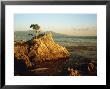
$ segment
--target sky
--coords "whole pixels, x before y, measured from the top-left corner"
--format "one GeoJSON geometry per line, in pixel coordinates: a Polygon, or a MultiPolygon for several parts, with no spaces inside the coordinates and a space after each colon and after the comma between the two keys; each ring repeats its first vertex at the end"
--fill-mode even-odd
{"type": "Polygon", "coordinates": [[[97,15],[95,14],[70,14],[72,13],[68,14],[67,13],[61,14],[57,14],[59,13],[53,14],[50,13],[46,14],[47,13],[42,14],[38,13],[40,14],[15,14],[14,17],[14,31],[23,31],[30,30],[30,28],[29,28],[31,24],[38,24],[40,26],[40,30],[43,31],[51,31],[59,33],[68,35],[81,36],[96,36],[97,32],[96,34],[97,26],[97,15]]]}

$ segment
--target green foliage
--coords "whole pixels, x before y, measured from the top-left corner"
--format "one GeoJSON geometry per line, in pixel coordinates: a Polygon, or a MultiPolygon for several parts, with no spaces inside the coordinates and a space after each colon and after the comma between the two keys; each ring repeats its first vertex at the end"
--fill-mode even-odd
{"type": "Polygon", "coordinates": [[[40,30],[40,26],[37,24],[31,24],[30,28],[34,29],[36,33],[36,38],[39,34],[40,32],[39,28],[40,30]]]}
{"type": "Polygon", "coordinates": [[[31,28],[37,31],[38,29],[39,31],[40,27],[38,24],[31,24],[30,28],[31,28]]]}

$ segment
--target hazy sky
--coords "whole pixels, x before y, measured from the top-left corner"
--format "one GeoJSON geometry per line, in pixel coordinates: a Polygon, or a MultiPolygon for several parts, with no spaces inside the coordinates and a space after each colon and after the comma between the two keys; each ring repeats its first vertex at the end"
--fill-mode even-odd
{"type": "Polygon", "coordinates": [[[97,33],[96,34],[97,30],[96,32],[97,24],[97,15],[95,14],[15,14],[14,17],[14,29],[15,31],[19,31],[30,30],[30,28],[29,28],[31,24],[39,24],[41,28],[39,28],[43,31],[53,31],[59,33],[70,35],[74,35],[78,36],[82,35],[83,36],[87,35],[88,36],[96,35],[97,33]]]}

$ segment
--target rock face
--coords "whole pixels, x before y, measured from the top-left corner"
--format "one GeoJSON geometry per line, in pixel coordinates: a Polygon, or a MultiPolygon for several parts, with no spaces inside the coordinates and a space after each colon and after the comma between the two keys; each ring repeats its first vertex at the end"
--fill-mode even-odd
{"type": "Polygon", "coordinates": [[[54,42],[53,37],[52,39],[52,35],[53,34],[49,33],[47,34],[46,34],[43,36],[37,39],[33,39],[33,45],[34,46],[30,47],[29,58],[31,58],[35,61],[43,61],[54,60],[65,59],[69,58],[70,55],[66,48],[61,46],[54,42]]]}
{"type": "Polygon", "coordinates": [[[26,66],[26,68],[31,68],[32,66],[32,65],[29,59],[28,54],[28,45],[27,45],[24,43],[19,43],[18,45],[18,42],[16,46],[15,44],[14,51],[14,58],[15,62],[14,60],[15,63],[13,64],[19,68],[22,66],[20,65],[26,66]]]}
{"type": "Polygon", "coordinates": [[[74,68],[68,68],[68,72],[69,76],[81,76],[80,72],[77,70],[72,69],[74,68]]]}
{"type": "Polygon", "coordinates": [[[48,34],[45,34],[42,36],[38,38],[34,38],[26,42],[20,42],[13,44],[15,45],[14,48],[14,54],[15,60],[22,60],[26,66],[27,68],[31,68],[32,66],[32,64],[30,63],[35,62],[33,63],[40,62],[48,61],[57,60],[61,60],[68,59],[70,55],[66,48],[61,46],[54,42],[53,37],[52,39],[52,34],[50,33],[46,33],[48,34]]]}

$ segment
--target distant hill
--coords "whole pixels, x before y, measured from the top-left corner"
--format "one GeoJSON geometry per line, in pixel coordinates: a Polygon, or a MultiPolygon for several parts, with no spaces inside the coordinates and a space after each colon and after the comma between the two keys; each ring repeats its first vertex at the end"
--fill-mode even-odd
{"type": "MultiPolygon", "coordinates": [[[[32,38],[34,36],[35,36],[35,31],[31,30],[27,31],[15,31],[14,34],[14,39],[17,40],[28,40],[32,38]],[[32,33],[33,35],[33,36],[31,35],[32,33]]],[[[55,38],[58,37],[72,37],[70,36],[58,33],[51,31],[47,31],[45,32],[41,32],[43,33],[47,33],[51,32],[54,39],[55,36],[55,38]]]]}
{"type": "Polygon", "coordinates": [[[35,32],[32,30],[28,30],[30,31],[15,31],[14,34],[14,39],[15,41],[20,40],[28,40],[32,38],[32,36],[28,34],[32,34],[35,35],[35,32]]]}
{"type": "Polygon", "coordinates": [[[45,33],[51,32],[53,37],[73,37],[68,35],[67,35],[59,33],[58,33],[51,31],[46,31],[45,33]]]}
{"type": "MultiPolygon", "coordinates": [[[[15,31],[14,34],[14,39],[15,41],[20,40],[29,40],[33,37],[35,36],[35,31],[34,30],[30,30],[28,31],[15,31]],[[34,36],[31,35],[32,33],[33,35],[34,36]]],[[[72,36],[59,33],[58,33],[51,31],[48,31],[44,32],[41,33],[47,33],[51,32],[54,39],[55,38],[74,38],[72,37],[76,38],[89,39],[96,39],[98,37],[94,36],[72,36]]]]}
{"type": "Polygon", "coordinates": [[[75,38],[88,39],[97,39],[97,36],[73,36],[64,34],[58,33],[52,31],[48,31],[45,33],[51,32],[53,37],[56,38],[75,38]]]}

